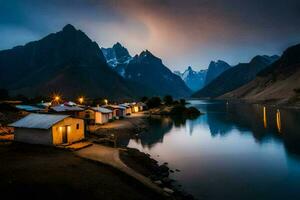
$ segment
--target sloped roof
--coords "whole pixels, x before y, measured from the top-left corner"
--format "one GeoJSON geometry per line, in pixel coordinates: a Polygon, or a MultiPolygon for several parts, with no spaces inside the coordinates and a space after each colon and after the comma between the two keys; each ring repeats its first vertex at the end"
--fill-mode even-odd
{"type": "Polygon", "coordinates": [[[59,104],[61,105],[54,106],[50,108],[57,112],[73,111],[83,111],[84,109],[80,107],[76,106],[68,106],[63,104],[59,104]]]}
{"type": "Polygon", "coordinates": [[[116,105],[107,105],[104,107],[109,108],[116,109],[120,109],[124,110],[127,108],[122,106],[116,105]]]}
{"type": "Polygon", "coordinates": [[[9,126],[21,128],[25,128],[42,129],[48,129],[52,127],[53,125],[66,118],[70,116],[68,115],[62,115],[44,114],[40,114],[32,113],[21,119],[11,124],[9,124],[9,126]]]}
{"type": "Polygon", "coordinates": [[[100,107],[92,107],[91,109],[98,112],[105,113],[112,113],[112,110],[106,108],[100,107]]]}
{"type": "Polygon", "coordinates": [[[43,109],[40,108],[35,106],[25,105],[18,105],[15,107],[22,110],[31,111],[38,111],[43,109]]]}

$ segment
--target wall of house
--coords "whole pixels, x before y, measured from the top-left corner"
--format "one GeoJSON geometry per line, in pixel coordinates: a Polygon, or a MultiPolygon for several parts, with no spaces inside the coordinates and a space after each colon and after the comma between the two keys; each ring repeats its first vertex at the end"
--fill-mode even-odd
{"type": "Polygon", "coordinates": [[[69,126],[68,134],[67,135],[68,143],[72,143],[84,139],[84,121],[81,119],[73,118],[69,117],[65,119],[54,125],[52,128],[53,144],[58,145],[56,144],[61,144],[63,140],[62,135],[62,129],[59,127],[69,126]],[[78,130],[77,128],[77,124],[79,125],[78,130]]]}
{"type": "Polygon", "coordinates": [[[48,130],[43,129],[39,129],[21,128],[15,128],[14,135],[14,140],[20,142],[28,143],[33,144],[37,144],[52,145],[52,138],[51,129],[46,129],[48,130]]]}
{"type": "Polygon", "coordinates": [[[95,111],[91,110],[83,110],[85,111],[81,111],[78,113],[78,117],[83,119],[87,118],[91,119],[95,119],[95,111]],[[88,114],[89,117],[87,117],[88,114]]]}
{"type": "Polygon", "coordinates": [[[102,114],[99,112],[95,112],[95,123],[98,124],[102,124],[103,123],[102,120],[102,114]]]}

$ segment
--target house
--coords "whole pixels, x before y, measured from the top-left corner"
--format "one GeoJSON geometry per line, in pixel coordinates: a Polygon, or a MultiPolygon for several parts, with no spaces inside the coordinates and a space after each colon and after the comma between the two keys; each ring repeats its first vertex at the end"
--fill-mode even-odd
{"type": "Polygon", "coordinates": [[[101,107],[97,106],[98,107],[91,107],[84,110],[79,113],[79,117],[84,119],[88,121],[89,124],[104,124],[108,122],[109,120],[113,118],[113,111],[106,108],[101,107]]]}
{"type": "Polygon", "coordinates": [[[72,143],[84,139],[84,122],[82,119],[74,118],[68,115],[43,114],[32,113],[21,119],[9,125],[10,126],[15,128],[14,133],[14,140],[20,142],[35,144],[52,145],[56,145],[68,143],[72,143]]]}
{"type": "Polygon", "coordinates": [[[129,103],[122,103],[124,104],[119,104],[119,106],[127,108],[125,110],[125,114],[128,115],[129,115],[133,112],[132,111],[131,107],[129,103]]]}
{"type": "Polygon", "coordinates": [[[76,105],[77,104],[73,105],[68,104],[70,103],[64,103],[66,104],[61,104],[54,106],[51,107],[50,110],[51,111],[56,113],[70,115],[74,117],[79,117],[79,112],[84,111],[84,108],[82,108],[76,105]]]}
{"type": "Polygon", "coordinates": [[[132,113],[134,113],[139,112],[139,108],[137,104],[134,102],[130,104],[131,106],[132,113]]]}
{"type": "Polygon", "coordinates": [[[126,108],[122,106],[114,105],[104,105],[106,106],[102,106],[110,110],[112,110],[113,114],[113,118],[117,118],[118,119],[126,116],[126,108]]]}
{"type": "Polygon", "coordinates": [[[146,104],[142,102],[138,102],[136,105],[138,106],[138,110],[141,111],[147,110],[147,105],[146,104]]]}

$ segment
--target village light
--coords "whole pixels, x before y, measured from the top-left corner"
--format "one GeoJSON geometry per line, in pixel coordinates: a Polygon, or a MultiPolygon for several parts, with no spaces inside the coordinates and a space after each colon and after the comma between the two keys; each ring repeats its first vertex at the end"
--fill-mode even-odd
{"type": "Polygon", "coordinates": [[[59,96],[55,96],[54,99],[55,101],[59,101],[60,99],[60,97],[59,96]]]}
{"type": "Polygon", "coordinates": [[[81,96],[78,100],[81,105],[84,101],[84,98],[82,97],[81,96]]]}
{"type": "Polygon", "coordinates": [[[107,105],[108,104],[108,100],[106,99],[104,99],[105,104],[107,105]]]}

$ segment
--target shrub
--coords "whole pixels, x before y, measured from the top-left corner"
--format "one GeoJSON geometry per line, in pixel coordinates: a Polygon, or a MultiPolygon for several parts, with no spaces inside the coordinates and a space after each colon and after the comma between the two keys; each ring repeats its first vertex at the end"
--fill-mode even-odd
{"type": "Polygon", "coordinates": [[[172,105],[173,101],[173,97],[170,95],[166,95],[163,100],[164,100],[165,104],[168,105],[172,105]]]}
{"type": "Polygon", "coordinates": [[[155,108],[160,106],[161,105],[161,101],[160,97],[153,97],[149,99],[148,100],[146,103],[148,108],[155,108]]]}

